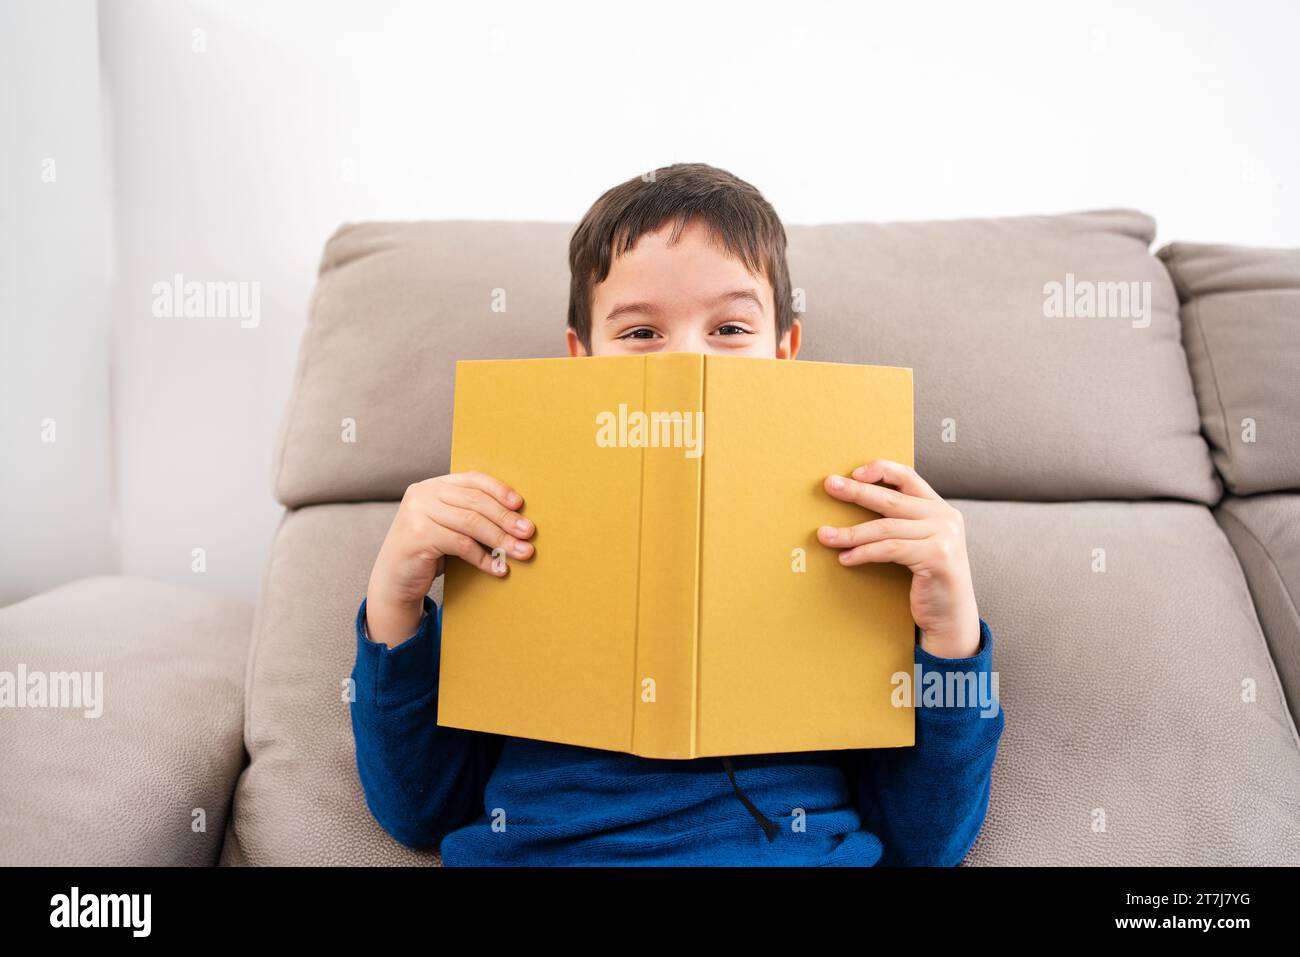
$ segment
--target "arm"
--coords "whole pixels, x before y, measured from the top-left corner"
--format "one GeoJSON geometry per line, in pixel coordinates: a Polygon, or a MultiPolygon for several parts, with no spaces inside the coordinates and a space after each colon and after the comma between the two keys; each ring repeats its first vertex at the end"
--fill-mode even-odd
{"type": "Polygon", "coordinates": [[[353,674],[356,691],[351,710],[359,774],[369,808],[386,831],[402,843],[415,848],[436,847],[444,836],[481,812],[484,788],[499,755],[500,737],[436,725],[441,611],[427,595],[448,556],[453,556],[498,578],[508,573],[507,555],[526,560],[532,553],[533,524],[515,510],[524,505],[520,494],[497,479],[476,471],[435,477],[408,487],[377,556],[355,624],[357,653],[353,674]]]}
{"type": "Polygon", "coordinates": [[[852,754],[850,770],[856,799],[865,827],[879,837],[884,847],[881,865],[954,866],[962,862],[980,831],[988,806],[991,770],[1004,723],[991,668],[993,639],[987,625],[981,618],[979,649],[973,657],[954,659],[936,657],[917,644],[914,661],[921,667],[921,685],[913,690],[916,720],[916,739],[914,747],[865,751],[852,754]],[[952,688],[950,676],[955,674],[968,692],[963,706],[945,696],[937,701],[942,707],[927,706],[929,681],[942,681],[938,689],[952,688]]]}
{"type": "Polygon", "coordinates": [[[883,841],[882,864],[953,865],[960,863],[977,837],[987,809],[991,770],[1004,721],[991,668],[992,636],[978,612],[966,550],[964,520],[912,467],[880,458],[854,470],[850,476],[828,475],[825,487],[832,496],[878,513],[882,517],[847,528],[822,527],[817,534],[824,544],[840,550],[839,561],[848,566],[885,562],[905,565],[912,574],[909,606],[919,634],[914,660],[922,675],[914,692],[916,735],[914,747],[863,752],[851,756],[850,772],[864,825],[883,841]],[[927,695],[932,680],[955,693],[958,685],[974,692],[963,706],[927,695]]]}
{"type": "Polygon", "coordinates": [[[393,647],[371,640],[366,629],[366,600],[362,602],[355,622],[357,654],[352,674],[356,691],[351,708],[358,771],[368,806],[384,830],[408,848],[433,848],[448,833],[482,814],[483,792],[499,753],[500,737],[436,725],[441,609],[425,596],[423,616],[414,635],[393,647]]]}

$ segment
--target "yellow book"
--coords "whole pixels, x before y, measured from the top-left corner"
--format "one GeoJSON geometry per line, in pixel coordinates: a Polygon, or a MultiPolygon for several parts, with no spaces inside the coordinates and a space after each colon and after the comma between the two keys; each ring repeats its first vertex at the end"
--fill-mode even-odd
{"type": "Polygon", "coordinates": [[[914,744],[914,713],[892,701],[893,675],[912,672],[915,645],[907,569],[890,563],[845,568],[815,534],[820,525],[850,526],[878,516],[826,494],[823,479],[881,457],[913,465],[913,398],[911,369],[672,352],[642,356],[457,362],[451,471],[479,470],[505,481],[525,497],[523,513],[535,522],[535,554],[500,579],[450,558],[445,571],[438,715],[440,725],[669,759],[748,754],[908,746],[914,744]]]}

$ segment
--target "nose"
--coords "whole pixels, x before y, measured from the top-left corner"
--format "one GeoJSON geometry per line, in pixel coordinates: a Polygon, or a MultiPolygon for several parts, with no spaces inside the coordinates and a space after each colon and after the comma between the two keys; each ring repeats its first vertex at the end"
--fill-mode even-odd
{"type": "Polygon", "coordinates": [[[710,351],[710,344],[707,336],[702,329],[702,324],[694,323],[683,323],[676,326],[666,338],[664,352],[680,352],[703,353],[710,351]]]}

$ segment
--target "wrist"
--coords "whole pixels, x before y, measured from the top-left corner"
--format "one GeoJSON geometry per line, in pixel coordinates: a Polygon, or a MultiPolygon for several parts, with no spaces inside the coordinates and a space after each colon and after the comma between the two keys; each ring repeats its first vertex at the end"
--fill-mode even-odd
{"type": "Polygon", "coordinates": [[[393,599],[368,591],[366,599],[365,625],[367,634],[372,641],[394,647],[412,637],[417,631],[424,613],[424,599],[414,602],[393,599]]]}
{"type": "Polygon", "coordinates": [[[952,626],[943,626],[931,629],[921,628],[920,644],[923,650],[937,658],[954,659],[962,659],[974,657],[980,651],[981,637],[980,619],[977,610],[972,609],[956,620],[952,626]]]}

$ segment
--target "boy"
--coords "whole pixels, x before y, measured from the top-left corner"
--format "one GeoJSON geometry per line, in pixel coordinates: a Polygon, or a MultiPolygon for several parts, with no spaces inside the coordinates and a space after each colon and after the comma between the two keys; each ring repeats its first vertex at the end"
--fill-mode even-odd
{"type": "MultiPolygon", "coordinates": [[[[426,596],[447,558],[468,562],[485,574],[508,575],[508,565],[491,552],[526,561],[533,555],[534,525],[519,513],[525,498],[499,477],[464,472],[433,478],[409,487],[376,560],[356,621],[356,699],[351,709],[360,778],[371,812],[393,837],[412,848],[440,848],[444,864],[676,864],[957,865],[975,840],[987,809],[990,773],[1004,721],[1000,706],[983,718],[979,707],[916,707],[916,744],[909,748],[665,761],[437,726],[436,720],[441,610],[426,596]]],[[[687,350],[794,360],[800,348],[801,323],[793,314],[784,229],[773,209],[753,187],[726,172],[701,164],[677,164],[611,189],[589,210],[570,240],[571,292],[566,338],[571,357],[687,350]]],[[[992,637],[976,610],[961,517],[914,470],[894,462],[876,461],[825,481],[827,495],[874,510],[883,517],[845,528],[821,527],[817,538],[847,565],[896,561],[912,570],[911,609],[918,635],[916,662],[927,672],[976,676],[991,669],[992,637]]]]}

